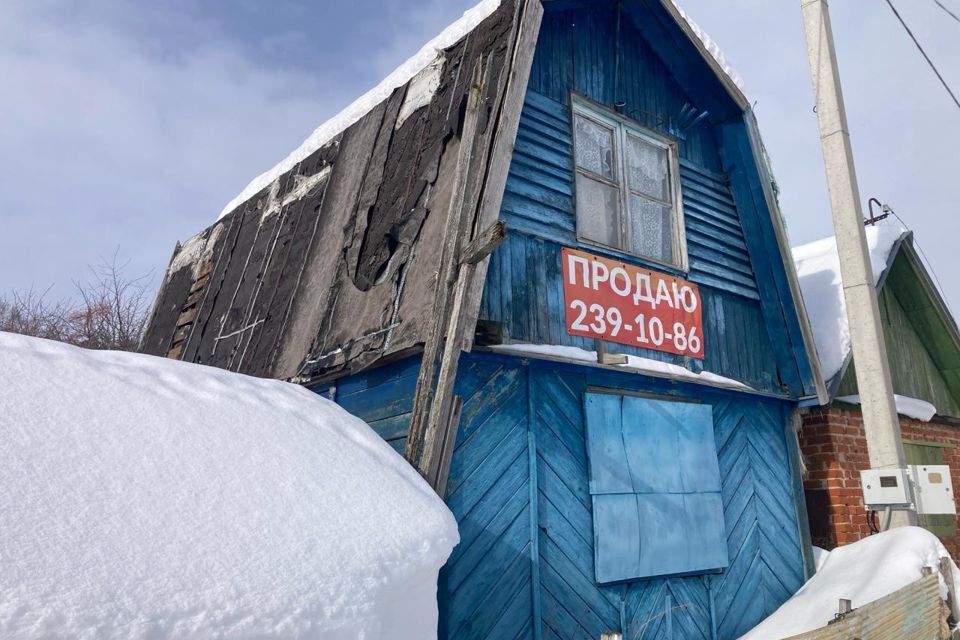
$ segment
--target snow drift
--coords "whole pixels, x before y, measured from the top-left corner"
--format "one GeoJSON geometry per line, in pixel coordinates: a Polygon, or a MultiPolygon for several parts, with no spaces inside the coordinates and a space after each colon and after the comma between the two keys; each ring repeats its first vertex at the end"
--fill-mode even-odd
{"type": "Polygon", "coordinates": [[[94,638],[222,637],[435,638],[437,620],[436,583],[438,571],[459,539],[451,512],[409,465],[360,420],[302,387],[148,356],[109,352],[92,352],[43,340],[0,333],[0,607],[0,637],[9,638],[47,636],[94,638]]]}
{"type": "MultiPolygon", "coordinates": [[[[739,640],[775,640],[806,632],[826,625],[835,615],[840,597],[850,599],[855,609],[898,590],[921,578],[921,569],[926,566],[938,572],[940,558],[950,558],[949,554],[935,535],[924,529],[916,527],[903,527],[874,535],[852,544],[836,548],[828,553],[820,549],[817,559],[817,572],[799,591],[766,619],[739,640]]],[[[960,588],[960,573],[953,564],[954,592],[960,588]]],[[[947,588],[941,575],[941,596],[947,598],[947,588]]]]}

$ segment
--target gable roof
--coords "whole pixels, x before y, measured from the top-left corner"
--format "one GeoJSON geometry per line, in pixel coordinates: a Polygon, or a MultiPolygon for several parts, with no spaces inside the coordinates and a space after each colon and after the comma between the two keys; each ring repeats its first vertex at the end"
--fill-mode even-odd
{"type": "MultiPolygon", "coordinates": [[[[898,222],[889,221],[865,228],[874,281],[878,292],[886,288],[895,289],[897,299],[926,350],[930,354],[954,397],[960,402],[960,331],[942,296],[916,251],[913,242],[913,234],[898,222]]],[[[835,238],[830,237],[793,248],[793,253],[800,279],[805,305],[811,320],[819,356],[831,399],[837,396],[842,381],[852,362],[850,336],[835,238]]],[[[897,349],[897,345],[887,345],[891,349],[897,349]]]]}
{"type": "MultiPolygon", "coordinates": [[[[241,192],[225,205],[219,216],[223,217],[278,179],[389,97],[393,91],[405,85],[425,71],[436,68],[436,63],[442,56],[442,51],[466,36],[501,5],[502,0],[481,0],[404,62],[373,88],[316,128],[302,144],[281,161],[252,180],[241,192]]],[[[743,90],[742,78],[731,66],[718,46],[683,10],[675,0],[670,0],[667,8],[692,42],[696,42],[704,58],[727,88],[732,98],[745,109],[749,105],[743,90]]],[[[436,87],[437,73],[428,73],[411,89],[417,93],[419,103],[429,100],[436,87]]]]}
{"type": "MultiPolygon", "coordinates": [[[[542,12],[538,0],[483,0],[366,95],[319,128],[294,153],[255,180],[226,207],[218,222],[177,248],[164,279],[142,346],[145,351],[261,375],[291,378],[362,369],[380,358],[405,354],[423,344],[436,298],[436,286],[429,284],[436,271],[456,189],[467,188],[462,206],[472,238],[497,217],[542,12]],[[457,184],[464,106],[478,68],[483,70],[482,90],[485,107],[469,157],[468,185],[457,184]]],[[[784,324],[784,340],[808,394],[824,395],[818,365],[764,151],[739,80],[714,43],[670,0],[642,4],[655,13],[656,20],[639,21],[652,43],[680,53],[672,69],[685,89],[707,101],[713,119],[736,121],[739,164],[760,175],[750,177],[749,199],[759,218],[765,260],[772,266],[778,300],[764,311],[769,321],[784,324]]],[[[466,317],[476,319],[479,292],[469,297],[466,317]]],[[[483,284],[484,262],[477,270],[472,291],[483,284]]],[[[631,2],[629,11],[638,12],[641,3],[631,2]]]]}

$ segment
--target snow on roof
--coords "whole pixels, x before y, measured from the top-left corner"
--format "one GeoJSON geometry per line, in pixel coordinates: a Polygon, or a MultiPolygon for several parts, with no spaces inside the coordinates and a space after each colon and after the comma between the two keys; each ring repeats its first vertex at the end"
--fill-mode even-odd
{"type": "MultiPolygon", "coordinates": [[[[273,182],[357,121],[390,96],[393,91],[407,83],[422,71],[431,67],[441,52],[456,43],[495,11],[501,5],[501,0],[482,0],[422,47],[419,51],[397,68],[372,89],[357,99],[332,118],[319,126],[297,149],[276,165],[253,180],[232,200],[223,209],[219,217],[223,217],[264,188],[273,182]]],[[[420,92],[417,99],[422,102],[427,94],[420,92]]]]}
{"type": "MultiPolygon", "coordinates": [[[[373,88],[345,108],[335,116],[322,124],[295,150],[275,166],[253,179],[243,190],[224,207],[217,219],[224,217],[240,205],[273,182],[357,121],[390,96],[393,91],[415,78],[422,71],[429,70],[436,61],[441,51],[453,45],[470,32],[499,7],[502,0],[483,0],[467,11],[373,88]]],[[[742,78],[730,65],[718,46],[683,10],[675,0],[671,0],[672,5],[722,71],[743,94],[744,90],[742,78]]],[[[415,101],[406,108],[409,112],[417,103],[421,106],[428,103],[436,84],[428,82],[436,76],[429,74],[424,83],[432,90],[425,91],[420,87],[415,101]]]]}
{"type": "Polygon", "coordinates": [[[677,0],[671,0],[672,5],[674,6],[682,19],[686,22],[690,29],[717,64],[722,72],[728,77],[733,84],[742,94],[746,93],[743,80],[739,73],[735,70],[729,62],[717,43],[686,13],[680,5],[677,0]]]}
{"type": "MultiPolygon", "coordinates": [[[[936,407],[931,403],[924,400],[895,394],[894,397],[897,413],[924,422],[928,422],[936,415],[937,411],[936,407]]],[[[854,404],[861,404],[860,395],[850,395],[836,397],[837,400],[854,404]]]]}
{"type": "Polygon", "coordinates": [[[330,402],[298,386],[145,355],[88,351],[54,342],[0,332],[0,439],[0,501],[3,511],[0,527],[0,637],[21,637],[358,637],[435,638],[437,618],[436,583],[438,571],[459,539],[453,515],[414,470],[364,423],[330,402]]]}
{"type": "MultiPolygon", "coordinates": [[[[610,365],[618,368],[658,377],[678,378],[694,382],[706,383],[711,385],[742,390],[753,390],[750,386],[736,380],[706,371],[694,372],[682,366],[639,356],[627,355],[627,362],[624,364],[610,365]]],[[[570,346],[541,344],[509,343],[510,344],[492,345],[490,349],[500,353],[536,356],[597,364],[598,360],[597,352],[570,346]]]]}
{"type": "MultiPolygon", "coordinates": [[[[829,382],[841,371],[850,349],[850,337],[835,237],[831,237],[793,248],[792,253],[799,279],[803,299],[811,324],[824,378],[829,382]]],[[[910,232],[897,222],[870,226],[865,230],[874,280],[874,284],[878,283],[887,266],[890,253],[899,240],[910,232]]]]}
{"type": "MultiPolygon", "coordinates": [[[[818,562],[818,571],[798,592],[740,640],[774,640],[806,632],[826,625],[836,613],[839,598],[851,599],[853,608],[857,608],[897,591],[922,577],[921,567],[929,567],[938,573],[940,558],[950,558],[949,554],[935,535],[920,527],[902,527],[871,536],[852,544],[836,548],[818,562]]],[[[960,588],[960,573],[951,559],[954,579],[953,592],[960,588]]],[[[946,599],[947,587],[941,575],[941,596],[946,599]]]]}

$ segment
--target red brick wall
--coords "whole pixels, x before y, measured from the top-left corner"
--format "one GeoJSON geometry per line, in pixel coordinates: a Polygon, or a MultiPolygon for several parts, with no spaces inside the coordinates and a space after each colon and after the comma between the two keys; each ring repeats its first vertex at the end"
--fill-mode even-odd
{"type": "MultiPolygon", "coordinates": [[[[869,468],[869,460],[861,413],[858,409],[833,407],[812,409],[804,417],[800,440],[801,449],[807,468],[804,486],[814,545],[829,549],[862,539],[870,534],[866,510],[863,503],[859,472],[869,468]]],[[[901,417],[901,431],[904,439],[930,441],[954,445],[943,450],[944,460],[950,467],[955,496],[960,492],[960,428],[934,422],[926,423],[901,417]]],[[[942,541],[954,557],[960,557],[960,539],[956,537],[942,541]]],[[[960,532],[960,516],[956,522],[960,532]]]]}

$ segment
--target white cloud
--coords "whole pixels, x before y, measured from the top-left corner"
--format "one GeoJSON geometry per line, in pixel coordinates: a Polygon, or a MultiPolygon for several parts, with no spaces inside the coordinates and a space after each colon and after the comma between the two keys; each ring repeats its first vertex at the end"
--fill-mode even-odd
{"type": "Polygon", "coordinates": [[[212,222],[221,206],[252,177],[297,144],[315,126],[349,100],[349,88],[319,87],[308,74],[260,67],[214,33],[188,55],[166,54],[114,23],[74,16],[64,20],[50,10],[51,5],[13,4],[0,13],[0,143],[0,290],[57,282],[59,292],[90,263],[120,247],[136,272],[163,269],[176,240],[191,235],[212,222]]]}
{"type": "MultiPolygon", "coordinates": [[[[832,19],[855,159],[865,214],[867,198],[874,196],[890,204],[912,229],[939,274],[949,302],[960,314],[960,282],[950,277],[957,269],[955,238],[960,237],[960,181],[957,174],[960,163],[960,114],[884,2],[831,2],[832,19]]],[[[684,6],[716,40],[745,79],[751,100],[757,100],[758,119],[782,192],[781,202],[794,245],[833,234],[812,91],[799,3],[740,0],[718,3],[713,0],[681,0],[684,6]]],[[[960,90],[960,40],[956,23],[932,2],[893,1],[955,90],[960,90]]]]}
{"type": "Polygon", "coordinates": [[[118,245],[135,275],[152,269],[157,281],[177,240],[191,236],[213,222],[222,206],[253,178],[295,148],[316,127],[384,76],[473,2],[430,2],[411,12],[408,3],[389,2],[375,19],[363,8],[291,6],[288,13],[314,22],[260,28],[241,7],[226,6],[205,15],[184,3],[131,3],[122,1],[8,0],[0,14],[0,193],[0,292],[56,283],[55,294],[69,293],[70,282],[101,256],[111,256],[118,245]],[[307,38],[326,38],[335,44],[337,60],[321,49],[309,49],[307,38]],[[226,34],[227,17],[249,21],[226,34]],[[343,36],[346,28],[364,37],[343,36]]]}

